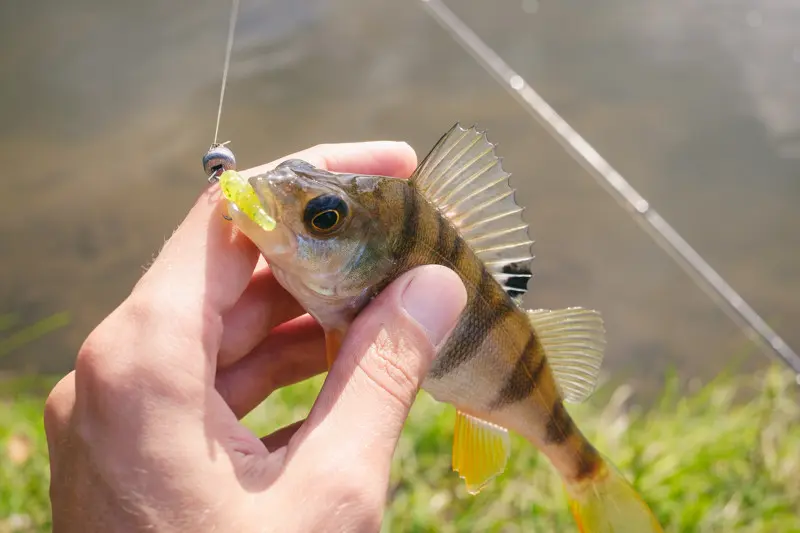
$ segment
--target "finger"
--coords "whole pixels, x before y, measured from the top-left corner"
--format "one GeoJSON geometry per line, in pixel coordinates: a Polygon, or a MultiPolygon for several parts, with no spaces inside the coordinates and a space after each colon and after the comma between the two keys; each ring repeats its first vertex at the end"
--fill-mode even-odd
{"type": "Polygon", "coordinates": [[[324,335],[322,329],[315,320],[307,314],[278,327],[257,347],[249,354],[230,367],[219,371],[216,378],[216,388],[239,420],[266,399],[273,391],[305,380],[327,371],[324,335]]]}
{"type": "MultiPolygon", "coordinates": [[[[257,249],[245,236],[233,230],[233,226],[223,218],[223,202],[219,202],[218,185],[214,185],[204,192],[165,246],[151,267],[134,290],[131,300],[170,324],[170,328],[181,333],[182,340],[194,340],[212,361],[197,358],[197,345],[188,346],[184,343],[173,343],[172,362],[197,375],[205,375],[206,365],[216,366],[216,356],[222,336],[222,315],[231,309],[248,285],[258,258],[257,249]]],[[[417,159],[412,150],[406,143],[386,142],[320,145],[290,156],[303,158],[316,165],[338,171],[398,173],[407,171],[417,159]]],[[[279,160],[257,169],[270,168],[278,164],[279,160]]],[[[154,352],[153,357],[160,358],[163,354],[154,352]]],[[[253,174],[253,169],[244,173],[253,174]]]]}
{"type": "Polygon", "coordinates": [[[214,185],[202,193],[180,225],[165,244],[156,259],[134,289],[131,300],[155,313],[169,317],[171,322],[179,329],[184,329],[187,337],[202,338],[211,324],[216,327],[215,333],[221,333],[220,315],[233,305],[248,285],[259,257],[257,249],[245,235],[235,230],[235,226],[223,218],[224,206],[219,200],[219,185],[214,185]]]}
{"type": "Polygon", "coordinates": [[[328,144],[321,144],[313,147],[287,156],[270,163],[251,168],[240,172],[246,178],[261,174],[273,168],[282,162],[289,159],[302,159],[315,166],[326,169],[332,172],[344,172],[360,174],[371,174],[405,178],[410,176],[416,167],[417,163],[416,153],[407,143],[390,141],[373,141],[367,142],[328,144]]]}
{"type": "Polygon", "coordinates": [[[268,268],[255,273],[247,288],[233,307],[223,317],[223,334],[217,362],[218,369],[225,368],[235,363],[251,351],[269,335],[271,330],[281,324],[305,314],[305,310],[278,282],[268,268]]]}
{"type": "Polygon", "coordinates": [[[392,455],[410,408],[433,358],[435,349],[452,329],[466,302],[466,291],[460,279],[453,271],[441,266],[431,265],[418,268],[402,276],[388,287],[359,316],[350,328],[334,365],[299,437],[298,445],[309,461],[334,460],[345,467],[361,465],[381,475],[388,476],[392,455]]]}
{"type": "Polygon", "coordinates": [[[261,441],[269,452],[273,452],[288,445],[288,443],[305,422],[305,420],[299,420],[289,425],[279,429],[269,435],[261,438],[261,441]]]}

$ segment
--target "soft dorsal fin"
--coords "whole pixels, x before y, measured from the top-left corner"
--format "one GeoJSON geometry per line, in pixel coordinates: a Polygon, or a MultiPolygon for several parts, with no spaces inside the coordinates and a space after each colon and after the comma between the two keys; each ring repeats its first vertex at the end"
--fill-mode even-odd
{"type": "Polygon", "coordinates": [[[605,345],[605,330],[601,314],[598,311],[577,307],[557,310],[549,310],[543,309],[526,311],[530,322],[544,351],[553,374],[565,400],[574,403],[579,403],[589,397],[596,387],[599,371],[604,357],[605,345]]]}
{"type": "Polygon", "coordinates": [[[502,169],[501,159],[495,153],[495,145],[489,142],[484,133],[473,128],[465,129],[457,123],[436,144],[411,177],[412,185],[458,228],[465,240],[482,261],[495,278],[512,297],[519,297],[526,292],[528,280],[531,276],[529,265],[532,258],[529,247],[533,243],[528,234],[528,226],[520,216],[523,209],[514,200],[514,191],[508,182],[510,175],[502,169]]]}

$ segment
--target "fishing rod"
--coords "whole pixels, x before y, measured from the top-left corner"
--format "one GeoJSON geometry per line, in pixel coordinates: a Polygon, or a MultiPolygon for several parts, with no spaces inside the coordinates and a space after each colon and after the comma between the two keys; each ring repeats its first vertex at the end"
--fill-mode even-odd
{"type": "Polygon", "coordinates": [[[800,385],[800,357],[758,314],[680,235],[639,193],[516,72],[507,64],[440,0],[420,0],[428,13],[480,64],[516,98],[554,139],[629,213],[662,249],[666,251],[742,330],[746,335],[757,343],[765,353],[776,356],[796,373],[796,382],[800,385]]]}

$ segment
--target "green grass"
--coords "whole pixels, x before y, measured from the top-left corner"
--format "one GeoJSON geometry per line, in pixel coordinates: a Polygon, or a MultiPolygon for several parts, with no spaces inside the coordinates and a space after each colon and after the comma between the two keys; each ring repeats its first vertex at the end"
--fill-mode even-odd
{"type": "MultiPolygon", "coordinates": [[[[604,409],[589,405],[569,407],[581,427],[603,453],[610,457],[648,500],[667,532],[800,532],[800,406],[793,375],[773,367],[762,375],[733,378],[724,376],[688,397],[681,396],[674,380],[669,382],[661,401],[647,412],[626,408],[627,387],[617,389],[604,409]]],[[[417,532],[528,532],[575,531],[559,481],[548,462],[522,439],[514,437],[512,455],[505,473],[476,497],[467,494],[457,476],[449,470],[453,407],[436,403],[423,393],[415,404],[395,457],[384,531],[417,532]]],[[[0,532],[12,531],[10,522],[23,526],[15,531],[49,532],[47,453],[41,418],[42,396],[31,395],[0,405],[0,532]],[[23,460],[22,449],[27,449],[30,455],[23,460]]],[[[268,432],[305,416],[321,384],[319,378],[279,391],[244,421],[258,433],[268,432]]]]}

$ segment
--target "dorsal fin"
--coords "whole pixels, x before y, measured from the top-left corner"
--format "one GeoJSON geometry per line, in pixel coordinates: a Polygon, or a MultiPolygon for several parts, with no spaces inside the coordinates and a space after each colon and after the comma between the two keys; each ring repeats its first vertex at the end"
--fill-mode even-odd
{"type": "Polygon", "coordinates": [[[521,217],[523,209],[514,200],[514,191],[509,184],[510,174],[502,169],[502,160],[495,153],[495,145],[489,142],[485,133],[472,127],[466,130],[457,122],[437,143],[411,176],[412,185],[457,227],[463,237],[494,277],[512,297],[519,298],[526,292],[528,280],[531,276],[529,263],[533,258],[530,252],[531,240],[528,233],[528,226],[521,217]]]}
{"type": "Polygon", "coordinates": [[[575,403],[580,403],[590,396],[596,386],[605,351],[606,342],[605,331],[602,316],[598,311],[576,307],[556,310],[539,309],[527,311],[527,315],[544,351],[554,376],[565,400],[575,403]]]}

